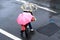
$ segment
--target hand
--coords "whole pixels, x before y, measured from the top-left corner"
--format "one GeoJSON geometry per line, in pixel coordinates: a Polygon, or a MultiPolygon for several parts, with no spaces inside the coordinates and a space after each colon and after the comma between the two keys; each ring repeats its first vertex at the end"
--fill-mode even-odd
{"type": "Polygon", "coordinates": [[[31,21],[36,21],[36,18],[33,16],[31,21]]]}

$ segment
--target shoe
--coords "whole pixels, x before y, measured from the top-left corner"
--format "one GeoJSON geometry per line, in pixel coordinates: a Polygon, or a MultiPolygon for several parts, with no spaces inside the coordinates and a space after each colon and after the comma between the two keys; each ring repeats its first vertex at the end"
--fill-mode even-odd
{"type": "Polygon", "coordinates": [[[30,29],[31,32],[35,31],[33,30],[35,29],[30,29]]]}

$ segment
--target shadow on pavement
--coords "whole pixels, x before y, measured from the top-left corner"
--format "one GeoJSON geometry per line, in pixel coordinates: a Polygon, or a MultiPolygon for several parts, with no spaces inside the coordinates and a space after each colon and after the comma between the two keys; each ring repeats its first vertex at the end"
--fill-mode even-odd
{"type": "Polygon", "coordinates": [[[31,39],[35,33],[35,31],[33,32],[28,32],[28,37],[22,37],[22,40],[31,40],[31,39]]]}

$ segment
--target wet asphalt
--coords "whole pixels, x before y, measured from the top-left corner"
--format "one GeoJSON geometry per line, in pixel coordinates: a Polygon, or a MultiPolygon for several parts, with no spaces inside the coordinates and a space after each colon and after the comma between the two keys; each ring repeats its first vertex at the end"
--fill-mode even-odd
{"type": "MultiPolygon", "coordinates": [[[[34,10],[33,14],[36,18],[37,20],[34,22],[32,22],[32,26],[34,30],[35,30],[34,35],[33,34],[30,38],[30,40],[60,40],[60,35],[59,37],[60,33],[60,30],[50,37],[47,36],[39,33],[36,31],[37,28],[42,27],[50,23],[49,20],[50,20],[49,15],[50,17],[52,13],[52,19],[54,19],[54,23],[57,24],[60,28],[60,13],[59,15],[60,11],[60,8],[59,10],[60,5],[60,1],[58,0],[55,2],[54,1],[54,0],[53,1],[51,0],[47,1],[49,0],[25,0],[27,1],[38,4],[38,5],[50,8],[53,10],[57,11],[59,13],[55,14],[50,12],[39,8],[35,11],[34,10]],[[53,4],[56,3],[55,5],[53,4]],[[51,5],[52,4],[54,5],[51,5]]],[[[10,33],[20,38],[21,38],[20,34],[20,30],[21,26],[18,25],[16,21],[17,18],[20,13],[24,11],[19,7],[23,4],[18,2],[17,2],[14,0],[0,0],[0,28],[1,28],[10,33]]],[[[13,40],[11,39],[6,36],[2,34],[0,34],[1,36],[0,35],[0,40],[13,40]]]]}

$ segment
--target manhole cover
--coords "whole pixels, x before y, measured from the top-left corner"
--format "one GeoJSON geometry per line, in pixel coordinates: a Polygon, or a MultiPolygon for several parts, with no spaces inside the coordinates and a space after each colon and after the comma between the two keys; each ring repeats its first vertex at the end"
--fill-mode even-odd
{"type": "Polygon", "coordinates": [[[55,23],[48,23],[50,24],[43,26],[45,27],[39,27],[37,30],[38,32],[48,36],[51,36],[55,33],[60,29],[55,23]]]}

